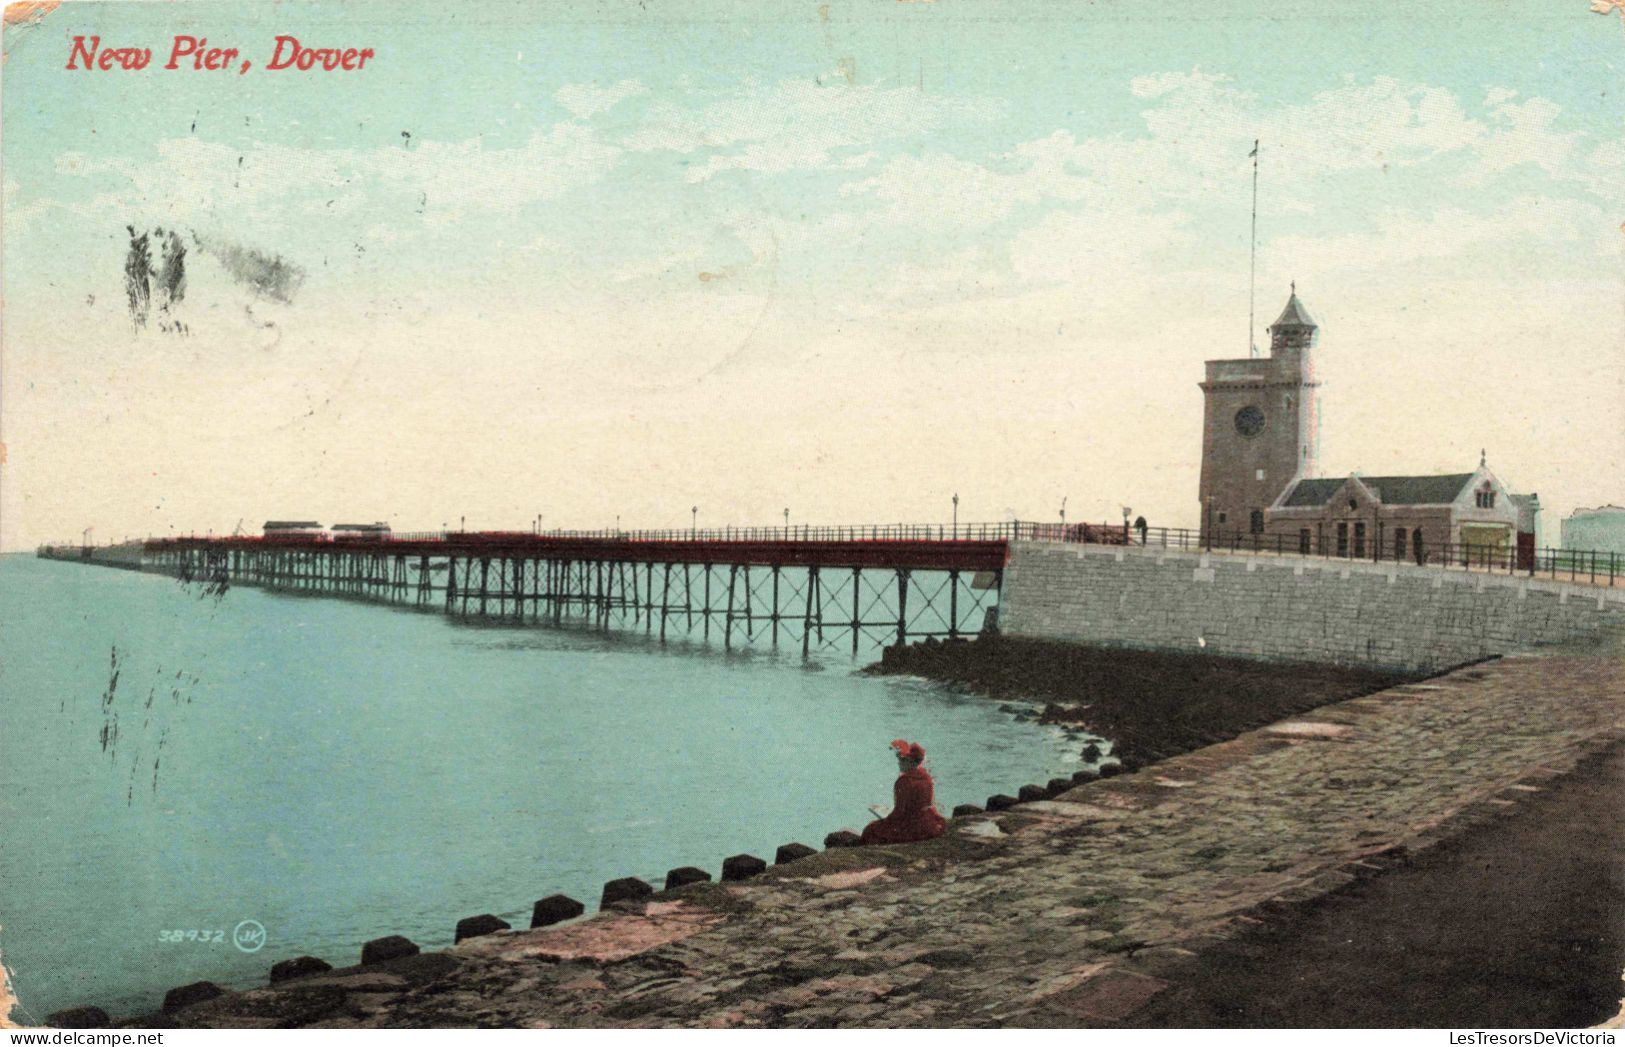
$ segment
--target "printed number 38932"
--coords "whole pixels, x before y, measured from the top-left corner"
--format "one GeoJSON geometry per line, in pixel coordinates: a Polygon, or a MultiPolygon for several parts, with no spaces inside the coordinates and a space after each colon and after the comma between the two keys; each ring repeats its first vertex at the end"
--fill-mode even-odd
{"type": "Polygon", "coordinates": [[[159,941],[164,942],[171,942],[224,943],[224,930],[176,929],[166,929],[159,932],[159,941]]]}

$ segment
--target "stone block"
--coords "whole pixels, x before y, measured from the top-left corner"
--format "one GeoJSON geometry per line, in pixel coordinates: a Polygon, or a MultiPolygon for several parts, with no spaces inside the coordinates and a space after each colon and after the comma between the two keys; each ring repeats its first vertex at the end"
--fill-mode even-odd
{"type": "Polygon", "coordinates": [[[1076,784],[1081,784],[1096,780],[1100,777],[1099,772],[1092,768],[1085,768],[1073,773],[1071,780],[1076,784]]]}
{"type": "Polygon", "coordinates": [[[606,882],[601,896],[600,909],[606,908],[618,902],[637,901],[648,898],[654,893],[653,886],[636,877],[625,877],[606,882]]]}
{"type": "Polygon", "coordinates": [[[1116,776],[1122,773],[1122,767],[1120,763],[1116,762],[1108,762],[1100,766],[1099,773],[1101,778],[1108,778],[1116,776]]]}
{"type": "Polygon", "coordinates": [[[200,981],[170,989],[165,995],[161,1009],[163,1013],[170,1014],[185,1008],[223,995],[225,990],[213,982],[200,981]]]}
{"type": "Polygon", "coordinates": [[[987,811],[1003,811],[1015,806],[1020,801],[1015,797],[1004,794],[996,794],[989,797],[985,806],[987,811]]]}
{"type": "Polygon", "coordinates": [[[1018,792],[1018,801],[1023,802],[1032,802],[1047,799],[1049,795],[1045,787],[1034,784],[1029,784],[1021,786],[1018,792]]]}
{"type": "Polygon", "coordinates": [[[533,913],[530,925],[532,929],[551,925],[581,916],[585,911],[584,904],[568,896],[561,894],[556,894],[539,900],[534,904],[533,913]]]}
{"type": "Polygon", "coordinates": [[[848,830],[839,830],[825,836],[824,845],[826,849],[861,846],[861,836],[848,830]]]}
{"type": "Polygon", "coordinates": [[[1046,784],[1046,793],[1048,797],[1053,797],[1072,788],[1072,780],[1069,778],[1053,778],[1046,784]]]}
{"type": "Polygon", "coordinates": [[[669,890],[695,883],[709,882],[713,879],[710,873],[697,867],[688,866],[673,868],[667,872],[663,889],[669,890]]]}
{"type": "Polygon", "coordinates": [[[752,878],[765,872],[767,864],[763,859],[749,854],[739,854],[726,858],[723,863],[721,879],[725,882],[737,882],[752,878]]]}
{"type": "Polygon", "coordinates": [[[391,935],[372,940],[364,944],[361,957],[361,965],[367,965],[385,962],[418,954],[420,950],[417,944],[401,935],[391,935]]]}
{"type": "Polygon", "coordinates": [[[269,981],[273,984],[292,979],[327,972],[333,969],[331,964],[317,957],[305,955],[277,962],[270,968],[269,981]]]}
{"type": "Polygon", "coordinates": [[[985,813],[983,808],[973,804],[961,804],[954,807],[952,811],[952,817],[957,818],[963,818],[985,813]]]}
{"type": "Polygon", "coordinates": [[[776,852],[774,864],[780,865],[799,860],[817,853],[815,849],[798,842],[793,842],[779,846],[776,852]]]}
{"type": "Polygon", "coordinates": [[[455,927],[454,941],[459,942],[467,938],[483,936],[502,930],[510,929],[512,925],[492,914],[483,914],[459,920],[455,927]]]}

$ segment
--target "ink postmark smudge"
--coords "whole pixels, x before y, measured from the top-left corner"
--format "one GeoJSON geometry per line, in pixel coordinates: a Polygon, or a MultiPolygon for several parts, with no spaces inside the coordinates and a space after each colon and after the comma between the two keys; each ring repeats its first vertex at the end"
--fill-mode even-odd
{"type": "Polygon", "coordinates": [[[290,303],[306,276],[303,268],[279,255],[213,238],[206,240],[194,232],[193,239],[199,250],[216,258],[234,281],[265,297],[284,303],[290,303]]]}
{"type": "Polygon", "coordinates": [[[158,326],[161,331],[183,335],[189,330],[176,314],[186,292],[186,248],[177,231],[158,228],[149,232],[126,225],[130,240],[124,266],[124,281],[132,323],[139,330],[147,325],[154,305],[156,305],[158,326]],[[153,247],[155,240],[159,254],[158,263],[154,264],[153,247]]]}
{"type": "MultiPolygon", "coordinates": [[[[188,245],[179,230],[159,228],[147,230],[128,225],[129,245],[124,261],[124,284],[131,321],[137,330],[144,329],[154,318],[159,331],[181,335],[189,334],[189,327],[179,314],[188,290],[188,245]]],[[[305,278],[305,269],[277,254],[189,231],[193,249],[216,260],[232,281],[250,291],[257,297],[290,304],[305,278]]]]}

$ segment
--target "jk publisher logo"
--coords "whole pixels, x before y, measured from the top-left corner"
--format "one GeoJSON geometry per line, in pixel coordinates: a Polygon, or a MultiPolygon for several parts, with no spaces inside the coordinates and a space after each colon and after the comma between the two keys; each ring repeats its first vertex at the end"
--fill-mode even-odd
{"type": "Polygon", "coordinates": [[[233,930],[232,939],[234,945],[241,951],[245,953],[254,953],[259,951],[264,945],[266,941],[266,930],[257,920],[247,919],[240,922],[233,930]]]}

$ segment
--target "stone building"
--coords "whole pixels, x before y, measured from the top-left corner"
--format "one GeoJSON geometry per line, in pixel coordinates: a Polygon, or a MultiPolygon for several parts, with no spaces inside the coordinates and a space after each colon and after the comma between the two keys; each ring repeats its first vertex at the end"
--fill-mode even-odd
{"type": "Polygon", "coordinates": [[[1532,557],[1538,496],[1514,495],[1488,467],[1483,455],[1476,471],[1442,475],[1316,478],[1319,435],[1319,386],[1313,367],[1319,329],[1295,293],[1295,285],[1283,312],[1271,327],[1268,357],[1206,361],[1203,451],[1200,485],[1201,530],[1204,542],[1259,546],[1309,554],[1425,561],[1448,555],[1499,553],[1515,547],[1532,557]]]}
{"type": "Polygon", "coordinates": [[[1592,550],[1625,555],[1625,507],[1605,505],[1594,508],[1580,508],[1561,521],[1560,528],[1562,548],[1570,550],[1592,550]]]}

